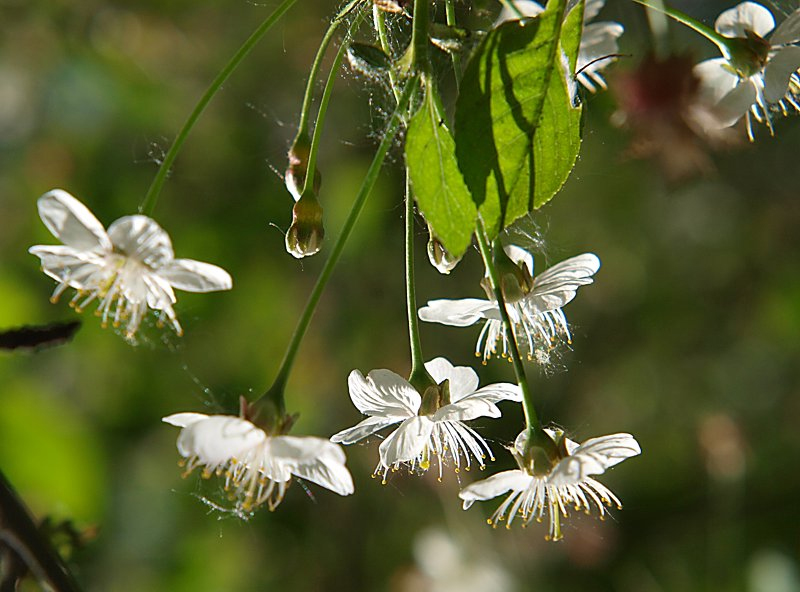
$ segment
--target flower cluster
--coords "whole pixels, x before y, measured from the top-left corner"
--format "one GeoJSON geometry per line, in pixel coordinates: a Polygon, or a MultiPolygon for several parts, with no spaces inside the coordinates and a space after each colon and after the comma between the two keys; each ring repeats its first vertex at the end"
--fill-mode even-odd
{"type": "MultiPolygon", "coordinates": [[[[284,246],[296,259],[314,255],[322,248],[324,229],[316,158],[321,128],[338,68],[347,49],[352,62],[385,75],[396,107],[346,223],[299,322],[272,387],[256,402],[243,400],[239,415],[172,414],[162,420],[181,429],[176,442],[186,476],[198,468],[203,478],[220,477],[237,513],[245,517],[261,506],[276,509],[294,478],[311,482],[344,497],[355,492],[343,447],[383,435],[374,474],[385,484],[390,474],[405,468],[412,475],[435,473],[441,482],[446,466],[459,475],[496,459],[476,420],[501,418],[501,408],[514,407],[525,416],[525,427],[509,449],[518,467],[463,486],[458,493],[465,511],[476,502],[507,495],[487,521],[492,525],[548,521],[548,539],[562,539],[562,523],[573,509],[604,518],[621,500],[597,478],[621,462],[642,452],[633,435],[620,433],[575,442],[559,428],[541,426],[525,374],[524,356],[544,366],[559,343],[572,344],[572,334],[564,310],[582,287],[593,283],[602,263],[591,251],[573,256],[538,272],[531,251],[510,242],[515,222],[550,200],[566,179],[579,153],[581,113],[577,81],[590,93],[615,85],[620,121],[637,129],[642,152],[661,155],[674,177],[707,162],[697,139],[726,137],[743,117],[752,141],[754,120],[774,131],[773,117],[800,110],[800,8],[778,25],[769,9],[749,0],[721,13],[711,28],[662,4],[658,9],[716,42],[723,56],[696,64],[689,56],[648,57],[636,69],[615,78],[604,71],[618,58],[623,25],[610,21],[595,22],[605,0],[548,2],[546,7],[529,0],[505,0],[497,17],[486,11],[486,31],[463,70],[457,53],[470,45],[468,32],[449,23],[426,22],[429,4],[394,0],[350,1],[334,19],[312,67],[298,135],[291,148],[284,183],[295,201],[284,246]],[[352,370],[348,378],[349,399],[365,418],[328,438],[288,435],[296,416],[287,413],[283,391],[301,340],[325,285],[386,156],[404,125],[406,136],[406,271],[412,366],[408,379],[388,369],[352,370]],[[429,231],[428,257],[436,269],[447,275],[466,254],[474,237],[486,269],[479,283],[487,298],[434,299],[416,311],[413,260],[415,202],[429,231]],[[440,356],[423,364],[417,321],[461,327],[482,323],[474,352],[485,366],[495,356],[514,362],[516,383],[498,382],[481,387],[477,372],[440,356]],[[339,49],[314,119],[308,113],[326,48],[340,24],[348,23],[347,42],[358,33],[368,3],[380,47],[357,43],[339,49]],[[429,41],[451,55],[458,91],[469,88],[467,99],[457,102],[452,135],[427,51],[429,41]],[[395,36],[386,34],[386,11],[407,25],[411,18],[410,44],[401,52],[392,47],[395,36]],[[556,172],[536,167],[548,157],[546,141],[553,145],[556,172]],[[479,152],[483,132],[492,136],[490,150],[479,152]]],[[[220,267],[190,259],[175,258],[170,237],[153,219],[143,214],[121,217],[106,229],[81,201],[57,188],[38,198],[38,211],[45,226],[63,244],[33,246],[28,251],[40,259],[43,272],[56,281],[53,303],[68,289],[76,291],[69,304],[79,311],[94,303],[103,326],[123,327],[126,338],[132,342],[149,312],[181,336],[174,291],[207,292],[232,289],[232,277],[220,267]]]]}

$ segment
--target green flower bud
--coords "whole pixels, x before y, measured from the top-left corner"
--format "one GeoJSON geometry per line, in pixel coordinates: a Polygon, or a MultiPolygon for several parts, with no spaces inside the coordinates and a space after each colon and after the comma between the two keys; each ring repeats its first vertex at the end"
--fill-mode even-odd
{"type": "MultiPolygon", "coordinates": [[[[305,181],[311,144],[308,134],[303,133],[298,135],[288,153],[289,166],[286,170],[284,178],[285,185],[288,190],[296,201],[300,200],[301,194],[305,181]]],[[[321,182],[321,176],[318,168],[315,170],[313,188],[315,193],[319,193],[321,182]]]]}
{"type": "Polygon", "coordinates": [[[293,208],[293,220],[285,239],[287,252],[297,258],[301,258],[315,254],[320,250],[324,235],[322,217],[323,211],[314,193],[308,191],[296,202],[293,208]]]}

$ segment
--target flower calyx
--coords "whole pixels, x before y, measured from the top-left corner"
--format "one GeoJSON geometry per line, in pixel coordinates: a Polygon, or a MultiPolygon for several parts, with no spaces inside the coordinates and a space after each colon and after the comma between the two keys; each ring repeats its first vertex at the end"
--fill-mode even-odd
{"type": "Polygon", "coordinates": [[[275,401],[268,397],[264,397],[252,403],[247,400],[244,396],[240,396],[239,403],[239,417],[251,423],[261,429],[269,436],[276,436],[288,434],[300,415],[298,414],[288,414],[283,409],[279,409],[275,401]]]}
{"type": "MultiPolygon", "coordinates": [[[[507,304],[512,304],[518,302],[524,298],[533,290],[534,284],[531,272],[524,263],[515,263],[502,248],[495,248],[493,252],[493,262],[499,281],[499,288],[507,304]]],[[[490,300],[495,300],[488,276],[480,282],[490,300]]]]}
{"type": "Polygon", "coordinates": [[[320,250],[324,236],[323,218],[323,211],[313,191],[306,191],[295,204],[293,208],[293,221],[286,234],[285,241],[287,252],[296,258],[302,258],[316,254],[320,250]]]}
{"type": "Polygon", "coordinates": [[[735,74],[747,78],[761,72],[768,62],[771,45],[768,41],[756,33],[748,29],[745,33],[745,37],[728,38],[726,45],[726,49],[729,54],[728,61],[735,74]]]}
{"type": "Polygon", "coordinates": [[[548,475],[561,459],[569,456],[563,429],[551,425],[547,430],[539,429],[534,431],[530,430],[521,433],[516,442],[508,448],[516,460],[519,467],[531,475],[539,477],[548,475]]]}
{"type": "Polygon", "coordinates": [[[423,391],[421,404],[418,413],[419,416],[428,415],[432,415],[441,408],[451,403],[449,380],[447,379],[437,385],[429,386],[423,391]]]}

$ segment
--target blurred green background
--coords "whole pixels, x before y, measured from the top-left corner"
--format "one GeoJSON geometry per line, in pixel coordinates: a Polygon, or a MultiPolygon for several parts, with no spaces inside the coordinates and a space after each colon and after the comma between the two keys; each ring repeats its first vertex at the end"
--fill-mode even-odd
{"type": "MultiPolygon", "coordinates": [[[[185,338],[145,326],[139,347],[131,347],[87,312],[73,344],[36,353],[0,353],[0,466],[36,515],[70,520],[98,534],[72,557],[75,573],[87,590],[249,591],[254,590],[613,590],[617,591],[730,590],[781,592],[800,589],[800,471],[800,231],[797,173],[800,120],[779,120],[775,139],[759,128],[757,143],[713,155],[715,172],[676,183],[666,180],[655,163],[628,158],[629,133],[610,126],[615,107],[611,92],[585,97],[587,115],[582,155],[563,192],[522,227],[545,241],[537,266],[591,250],[604,262],[598,276],[566,310],[574,335],[573,347],[559,349],[548,373],[528,368],[543,419],[563,425],[575,440],[621,431],[635,434],[644,453],[601,478],[626,504],[607,521],[572,517],[559,544],[545,543],[546,526],[494,531],[484,523],[500,500],[461,511],[457,476],[415,478],[398,472],[385,487],[370,477],[377,461],[377,441],[347,449],[357,494],[344,499],[314,485],[294,484],[276,513],[263,510],[246,522],[202,502],[225,503],[218,483],[180,478],[174,430],[159,418],[178,411],[235,412],[238,395],[256,395],[270,384],[299,313],[328,251],[300,263],[285,253],[283,242],[293,204],[279,177],[298,117],[306,74],[334,3],[304,0],[261,43],[211,104],[180,155],[154,214],[171,236],[177,255],[217,263],[234,275],[234,291],[204,295],[179,293],[178,311],[185,338]]],[[[64,303],[48,304],[53,285],[26,250],[32,244],[55,244],[36,214],[36,198],[60,186],[85,202],[105,225],[136,210],[169,143],[208,82],[277,2],[0,0],[0,328],[78,318],[64,303]]],[[[401,151],[395,149],[324,296],[289,384],[288,406],[301,414],[293,433],[329,435],[361,419],[347,396],[346,376],[353,369],[389,368],[402,374],[409,368],[404,312],[401,151]]],[[[383,86],[345,70],[332,99],[320,156],[328,249],[336,237],[375,148],[387,102],[383,86]]],[[[418,298],[481,296],[479,255],[471,250],[450,277],[439,276],[425,261],[426,227],[418,223],[418,298]]],[[[617,2],[602,14],[626,25],[621,58],[609,73],[635,67],[651,43],[644,14],[632,3],[617,2]]],[[[478,365],[472,353],[478,330],[422,325],[426,357],[444,355],[457,364],[478,365]]],[[[512,467],[503,448],[522,427],[521,411],[507,404],[503,420],[475,422],[492,441],[498,461],[491,471],[512,467]]],[[[698,59],[715,56],[713,45],[675,26],[668,41],[698,59]]],[[[734,2],[675,3],[708,22],[734,2]]],[[[510,365],[497,360],[480,369],[482,383],[513,379],[510,365]]],[[[477,3],[461,3],[462,17],[490,22],[477,3]]],[[[786,1],[769,6],[785,13],[797,7],[786,1]]],[[[461,474],[463,485],[479,476],[461,474]]]]}

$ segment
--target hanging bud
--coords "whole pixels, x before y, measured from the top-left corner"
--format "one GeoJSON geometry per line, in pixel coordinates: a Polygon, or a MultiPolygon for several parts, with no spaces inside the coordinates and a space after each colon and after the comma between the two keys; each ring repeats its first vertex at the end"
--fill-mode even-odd
{"type": "MultiPolygon", "coordinates": [[[[305,181],[311,145],[310,139],[307,133],[299,133],[292,145],[289,151],[288,156],[289,165],[285,173],[284,180],[286,188],[291,194],[296,202],[300,200],[301,194],[305,181]]],[[[313,191],[318,194],[320,189],[321,181],[321,176],[317,168],[314,175],[313,191]]]]}
{"type": "Polygon", "coordinates": [[[348,48],[347,53],[347,57],[350,65],[353,70],[367,76],[381,75],[388,71],[391,67],[391,61],[388,55],[381,49],[375,46],[359,43],[351,43],[348,48]]]}
{"type": "Polygon", "coordinates": [[[320,250],[324,234],[322,218],[323,210],[313,192],[305,192],[293,207],[293,220],[285,239],[287,252],[299,259],[316,254],[320,250]]]}
{"type": "Polygon", "coordinates": [[[430,263],[442,274],[449,274],[461,260],[463,256],[461,257],[453,257],[436,236],[429,224],[430,237],[427,247],[427,251],[430,263]]]}
{"type": "MultiPolygon", "coordinates": [[[[498,274],[501,292],[506,303],[512,304],[521,300],[533,289],[533,279],[527,266],[523,263],[518,264],[514,262],[502,248],[494,248],[493,253],[493,263],[498,274]]],[[[495,300],[487,277],[480,283],[491,300],[495,300]]]]}

